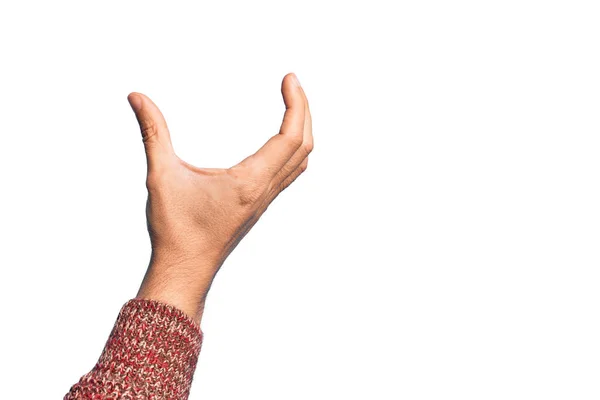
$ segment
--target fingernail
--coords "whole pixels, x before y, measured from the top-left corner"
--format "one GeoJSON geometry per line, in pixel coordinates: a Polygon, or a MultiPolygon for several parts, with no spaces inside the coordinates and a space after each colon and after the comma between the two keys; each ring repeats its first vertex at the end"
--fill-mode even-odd
{"type": "Polygon", "coordinates": [[[293,80],[294,84],[298,87],[301,87],[301,85],[296,75],[294,73],[293,75],[293,80]]]}

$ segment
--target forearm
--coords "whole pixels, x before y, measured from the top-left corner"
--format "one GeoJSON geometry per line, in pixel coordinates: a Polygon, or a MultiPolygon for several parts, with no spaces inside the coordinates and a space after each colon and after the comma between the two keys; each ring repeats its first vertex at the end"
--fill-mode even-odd
{"type": "Polygon", "coordinates": [[[149,266],[136,297],[123,306],[100,358],[94,368],[80,379],[79,383],[72,387],[64,400],[107,398],[148,400],[157,398],[179,400],[187,400],[202,341],[202,332],[200,326],[206,296],[219,264],[215,257],[197,256],[153,252],[149,266]]]}
{"type": "Polygon", "coordinates": [[[93,369],[79,380],[64,398],[65,400],[84,399],[136,399],[140,400],[163,399],[184,400],[188,398],[190,388],[202,343],[202,332],[198,324],[189,316],[181,310],[171,305],[154,300],[140,299],[132,299],[122,307],[101,356],[93,369]]]}

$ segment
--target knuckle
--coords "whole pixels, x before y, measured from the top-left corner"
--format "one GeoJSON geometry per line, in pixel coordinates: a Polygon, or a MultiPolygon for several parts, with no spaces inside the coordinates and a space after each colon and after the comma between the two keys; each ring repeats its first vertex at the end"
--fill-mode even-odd
{"type": "Polygon", "coordinates": [[[299,167],[300,173],[302,173],[306,171],[308,166],[308,158],[306,158],[299,167]]]}
{"type": "Polygon", "coordinates": [[[244,207],[253,205],[257,203],[261,197],[263,193],[262,189],[256,184],[248,183],[249,184],[239,185],[237,192],[237,197],[239,205],[244,206],[244,207]]]}
{"type": "Polygon", "coordinates": [[[150,139],[154,137],[157,133],[158,130],[155,122],[148,120],[149,121],[144,121],[140,128],[142,136],[143,141],[146,142],[150,139]]]}
{"type": "Polygon", "coordinates": [[[295,177],[294,176],[290,176],[284,180],[279,186],[279,188],[278,192],[280,193],[282,192],[290,186],[295,179],[295,177]]]}
{"type": "Polygon", "coordinates": [[[264,193],[264,188],[259,177],[252,173],[251,169],[229,169],[228,172],[234,181],[234,185],[233,185],[237,202],[240,206],[245,207],[251,206],[255,204],[260,200],[264,193]]]}
{"type": "Polygon", "coordinates": [[[154,192],[158,191],[161,187],[161,185],[159,181],[156,178],[152,177],[153,178],[149,177],[146,180],[146,187],[149,193],[150,192],[154,192]]]}
{"type": "Polygon", "coordinates": [[[300,148],[301,145],[302,147],[303,141],[303,132],[299,131],[301,132],[293,132],[289,134],[288,139],[289,142],[292,147],[296,149],[300,148]]]}
{"type": "Polygon", "coordinates": [[[152,191],[153,192],[158,190],[161,186],[160,182],[156,177],[152,176],[148,176],[146,180],[146,187],[148,191],[152,191]]]}
{"type": "Polygon", "coordinates": [[[287,182],[287,181],[285,182],[281,185],[279,189],[279,193],[282,193],[284,191],[290,186],[291,182],[287,182]]]}
{"type": "Polygon", "coordinates": [[[296,166],[297,160],[295,163],[293,158],[289,161],[283,166],[278,174],[280,177],[284,178],[288,176],[293,173],[296,166]]]}
{"type": "Polygon", "coordinates": [[[306,153],[309,154],[311,153],[314,147],[314,143],[312,139],[309,139],[309,140],[305,142],[303,146],[306,153]]]}
{"type": "Polygon", "coordinates": [[[158,166],[154,166],[148,170],[146,181],[146,186],[149,191],[156,191],[165,187],[165,182],[169,181],[166,175],[166,171],[162,168],[156,167],[158,166]]]}

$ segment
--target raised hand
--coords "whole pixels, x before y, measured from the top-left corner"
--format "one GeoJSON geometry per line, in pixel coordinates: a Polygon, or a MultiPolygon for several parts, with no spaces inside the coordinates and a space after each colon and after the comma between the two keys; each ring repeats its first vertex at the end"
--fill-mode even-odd
{"type": "Polygon", "coordinates": [[[147,218],[152,247],[151,260],[137,297],[162,301],[178,307],[199,322],[201,318],[206,295],[216,273],[226,258],[264,212],[270,203],[307,168],[309,154],[313,147],[312,124],[307,98],[295,75],[290,73],[283,78],[281,90],[286,109],[280,131],[272,137],[255,153],[229,169],[198,168],[182,160],[175,154],[166,122],[158,107],[147,97],[138,93],[130,93],[128,99],[139,123],[146,152],[148,170],[146,183],[148,191],[147,218]]]}

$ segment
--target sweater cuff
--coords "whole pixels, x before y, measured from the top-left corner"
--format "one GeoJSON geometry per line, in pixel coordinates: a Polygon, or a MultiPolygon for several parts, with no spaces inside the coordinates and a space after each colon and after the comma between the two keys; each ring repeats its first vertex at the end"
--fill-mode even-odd
{"type": "Polygon", "coordinates": [[[145,299],[131,299],[121,308],[115,324],[100,358],[92,371],[82,377],[78,384],[74,385],[65,399],[97,398],[110,399],[187,399],[201,348],[203,334],[198,324],[182,311],[175,307],[158,301],[145,299]]]}

